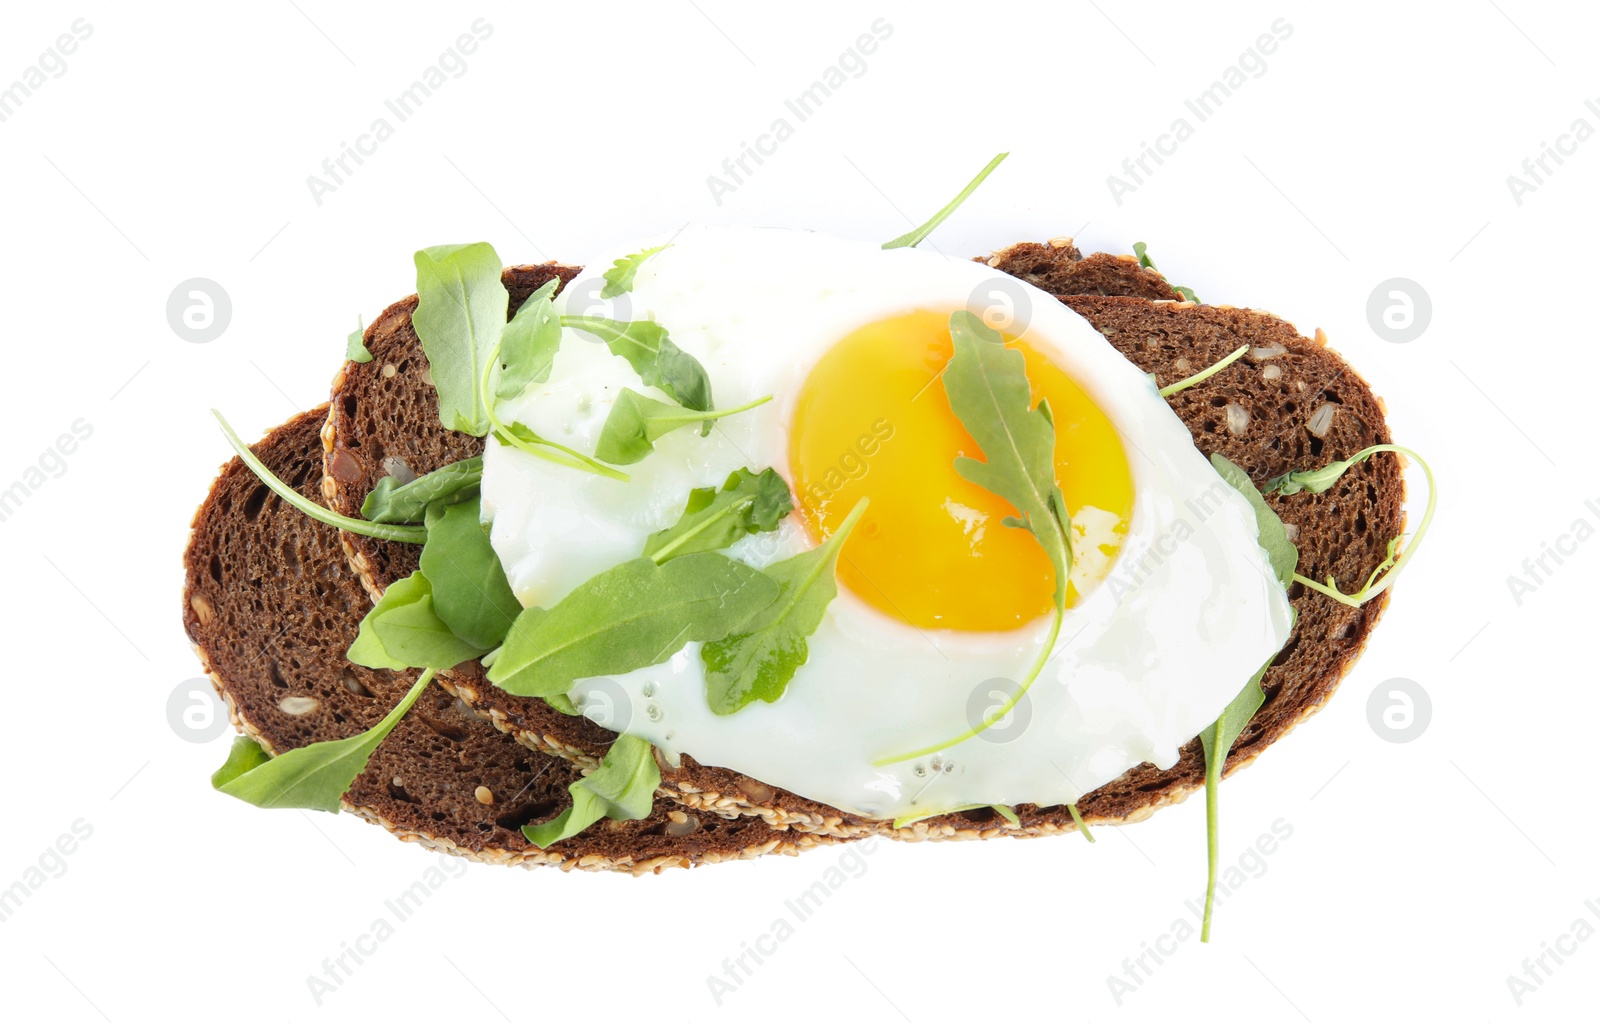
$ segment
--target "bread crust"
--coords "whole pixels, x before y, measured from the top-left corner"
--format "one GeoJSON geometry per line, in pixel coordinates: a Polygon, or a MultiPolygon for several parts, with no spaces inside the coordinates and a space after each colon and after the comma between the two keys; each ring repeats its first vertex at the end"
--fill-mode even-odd
{"type": "MultiPolygon", "coordinates": [[[[1283,472],[1315,468],[1390,439],[1382,404],[1362,378],[1329,347],[1321,333],[1306,339],[1290,324],[1263,311],[1181,302],[1165,280],[1128,257],[1101,253],[1083,257],[1068,239],[1059,244],[1019,243],[981,261],[1052,291],[1099,330],[1123,355],[1165,385],[1215,363],[1243,343],[1251,349],[1239,363],[1169,400],[1203,453],[1219,452],[1245,469],[1258,484],[1283,472]],[[1325,421],[1313,418],[1324,405],[1336,406],[1325,421]],[[1090,281],[1092,294],[1071,292],[1090,281]],[[1242,431],[1234,405],[1246,412],[1242,431]]],[[[324,442],[326,504],[350,515],[377,480],[375,453],[360,446],[409,443],[427,464],[409,467],[419,473],[482,451],[482,441],[442,430],[430,387],[414,387],[404,404],[414,414],[399,422],[362,408],[374,395],[371,367],[383,359],[405,364],[421,354],[408,320],[415,296],[392,305],[367,333],[373,364],[346,364],[337,377],[324,442]],[[358,422],[373,428],[351,446],[358,422]],[[384,418],[396,427],[389,434],[377,427],[384,418]]],[[[663,763],[663,792],[685,806],[724,816],[755,815],[775,826],[848,839],[880,834],[902,840],[1037,836],[1077,830],[1066,807],[1017,806],[1018,825],[989,809],[942,815],[896,830],[889,821],[863,818],[686,756],[677,767],[663,763]]],[[[1227,775],[1244,766],[1323,706],[1352,666],[1387,604],[1388,593],[1359,608],[1348,608],[1296,584],[1289,593],[1299,618],[1289,641],[1262,680],[1266,700],[1229,755],[1227,775]]],[[[1328,493],[1267,498],[1298,538],[1302,573],[1318,580],[1333,575],[1347,592],[1358,588],[1403,528],[1404,483],[1399,458],[1383,453],[1350,470],[1328,493]]],[[[613,736],[588,721],[560,715],[538,700],[510,696],[487,683],[479,666],[468,665],[441,678],[442,683],[527,747],[593,764],[613,736]]],[[[1197,738],[1183,746],[1177,765],[1163,771],[1146,762],[1085,796],[1077,806],[1088,824],[1131,824],[1183,799],[1204,784],[1204,757],[1197,738]]],[[[374,598],[395,578],[399,560],[379,541],[346,544],[352,564],[374,598]]],[[[511,267],[504,273],[514,304],[554,273],[569,281],[577,267],[511,267]]]]}

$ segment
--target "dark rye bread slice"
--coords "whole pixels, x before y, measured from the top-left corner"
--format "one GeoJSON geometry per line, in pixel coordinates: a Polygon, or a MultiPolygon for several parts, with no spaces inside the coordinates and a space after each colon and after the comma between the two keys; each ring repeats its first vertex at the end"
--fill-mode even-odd
{"type": "MultiPolygon", "coordinates": [[[[335,529],[313,521],[277,498],[235,458],[225,466],[196,515],[185,559],[184,625],[236,726],[274,754],[311,743],[353,735],[377,723],[412,684],[418,673],[370,670],[350,663],[344,655],[370,602],[345,560],[335,529]]],[[[441,687],[432,685],[378,748],[344,799],[344,808],[408,840],[484,862],[644,872],[816,846],[818,836],[776,831],[755,817],[731,819],[662,801],[641,821],[606,821],[543,852],[531,846],[519,831],[521,825],[547,819],[571,805],[567,787],[581,772],[571,762],[529,751],[482,719],[441,687]]],[[[314,501],[320,489],[323,407],[301,415],[270,434],[254,450],[272,470],[314,501]]]]}
{"type": "Polygon", "coordinates": [[[1019,242],[985,257],[975,259],[1058,297],[1072,295],[1126,296],[1158,300],[1180,300],[1182,296],[1171,287],[1159,272],[1142,267],[1134,256],[1097,253],[1084,257],[1070,238],[1057,238],[1045,243],[1019,242]]]}
{"type": "MultiPolygon", "coordinates": [[[[1056,294],[1103,332],[1124,356],[1166,383],[1188,375],[1248,343],[1254,350],[1237,365],[1172,399],[1203,453],[1220,451],[1261,482],[1281,472],[1319,466],[1389,438],[1381,406],[1358,376],[1320,341],[1305,340],[1288,324],[1265,313],[1144,298],[1173,296],[1163,281],[1130,258],[1104,257],[1073,277],[1070,267],[1086,263],[1070,245],[1023,245],[990,257],[993,266],[1031,276],[1048,289],[1092,287],[1109,295],[1056,294]],[[1335,406],[1331,422],[1311,418],[1324,403],[1335,406]]],[[[1383,454],[1351,473],[1327,494],[1273,500],[1302,545],[1301,572],[1317,579],[1333,573],[1347,590],[1360,585],[1401,529],[1403,488],[1398,459],[1383,454]]],[[[1229,770],[1241,766],[1323,704],[1357,654],[1381,612],[1382,600],[1354,610],[1298,588],[1291,594],[1301,621],[1263,684],[1268,701],[1236,745],[1229,770]]],[[[474,453],[481,442],[463,443],[439,427],[431,387],[405,398],[413,413],[400,419],[381,407],[361,414],[362,433],[353,430],[375,361],[365,367],[349,364],[336,384],[334,417],[323,437],[331,475],[324,494],[342,511],[353,509],[382,475],[381,459],[388,448],[423,443],[434,459],[426,469],[474,453]],[[368,449],[356,455],[344,441],[346,429],[368,449]]],[[[841,836],[888,831],[887,822],[858,818],[734,772],[698,764],[686,755],[677,771],[663,767],[664,784],[684,804],[725,813],[756,813],[777,824],[841,836]]],[[[1199,743],[1192,740],[1167,772],[1144,763],[1079,801],[1080,810],[1091,823],[1139,821],[1164,804],[1180,801],[1204,781],[1199,743]]],[[[453,679],[458,692],[487,704],[495,721],[526,744],[586,760],[594,726],[549,712],[536,701],[517,700],[483,683],[478,680],[453,679]]],[[[987,810],[941,816],[892,833],[900,838],[1041,834],[1074,829],[1066,808],[1017,807],[1020,827],[987,810]]],[[[421,357],[409,325],[368,336],[397,365],[421,357]]],[[[405,573],[371,579],[375,590],[405,573]]],[[[356,563],[368,571],[377,560],[356,563]]]]}

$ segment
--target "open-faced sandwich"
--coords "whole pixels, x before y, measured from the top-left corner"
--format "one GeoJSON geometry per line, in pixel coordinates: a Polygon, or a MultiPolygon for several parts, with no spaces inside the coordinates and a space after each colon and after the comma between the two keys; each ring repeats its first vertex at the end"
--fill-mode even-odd
{"type": "Polygon", "coordinates": [[[488,244],[433,247],[416,253],[417,290],[352,337],[327,405],[281,427],[228,464],[197,516],[186,562],[185,625],[243,733],[213,784],[256,805],[350,809],[411,839],[487,861],[647,872],[879,835],[908,840],[1042,835],[1138,820],[1204,786],[1215,868],[1216,784],[1323,705],[1362,647],[1402,566],[1403,464],[1376,396],[1325,343],[1262,311],[1205,304],[1162,278],[1146,256],[1082,255],[1069,240],[1014,245],[982,260],[950,259],[914,247],[955,205],[885,246],[795,230],[695,227],[606,256],[592,270],[553,263],[506,268],[488,244]]]}

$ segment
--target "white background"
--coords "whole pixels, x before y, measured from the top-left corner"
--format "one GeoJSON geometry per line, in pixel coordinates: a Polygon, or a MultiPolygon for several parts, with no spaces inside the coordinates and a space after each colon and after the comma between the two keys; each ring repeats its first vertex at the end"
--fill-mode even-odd
{"type": "Polygon", "coordinates": [[[378,5],[275,0],[260,4],[8,4],[0,37],[0,87],[22,72],[81,16],[93,35],[0,125],[6,422],[0,441],[0,489],[11,484],[80,417],[94,433],[0,528],[9,666],[0,888],[18,879],[79,818],[93,832],[0,929],[0,998],[14,1019],[539,1019],[875,1018],[925,1021],[993,1015],[1083,1019],[1592,1019],[1600,938],[1586,940],[1517,1005],[1506,981],[1600,906],[1592,801],[1598,542],[1587,540],[1518,604],[1506,580],[1583,520],[1600,527],[1593,403],[1597,140],[1586,141],[1518,204],[1505,180],[1582,116],[1597,130],[1592,38],[1575,5],[1234,4],[1217,14],[1186,4],[980,4],[947,16],[924,4],[805,5],[778,16],[736,3],[378,5]],[[854,876],[719,1008],[705,983],[842,855],[838,850],[647,878],[474,868],[461,871],[319,1006],[306,984],[434,861],[354,818],[259,812],[209,791],[229,739],[192,744],[168,725],[168,694],[199,672],[179,624],[180,557],[191,513],[227,451],[206,410],[221,406],[249,438],[322,399],[351,326],[412,290],[411,252],[421,245],[488,238],[508,261],[584,260],[601,247],[696,222],[798,225],[876,241],[919,222],[999,149],[1013,157],[929,243],[954,256],[1062,234],[1119,252],[1143,238],[1166,273],[1212,301],[1261,306],[1327,335],[1387,400],[1397,439],[1430,454],[1443,490],[1438,522],[1359,666],[1327,709],[1223,788],[1223,860],[1234,863],[1280,817],[1293,833],[1219,910],[1211,945],[1186,940],[1117,1004],[1107,980],[1173,928],[1204,883],[1204,823],[1200,799],[1099,839],[877,847],[854,876]],[[320,206],[306,182],[481,16],[494,34],[320,206]],[[761,133],[880,16],[894,33],[749,179],[717,205],[705,180],[761,133]],[[167,326],[167,295],[189,277],[212,278],[232,296],[232,322],[215,342],[190,344],[167,326]],[[1417,281],[1432,299],[1432,322],[1415,342],[1388,343],[1368,324],[1368,294],[1393,276],[1417,281]],[[1412,678],[1431,698],[1432,722],[1414,742],[1386,742],[1369,723],[1368,698],[1391,678],[1412,678]],[[1293,34],[1204,124],[1184,109],[1282,17],[1293,34]],[[1105,180],[1183,115],[1194,134],[1118,204],[1105,180]]]}

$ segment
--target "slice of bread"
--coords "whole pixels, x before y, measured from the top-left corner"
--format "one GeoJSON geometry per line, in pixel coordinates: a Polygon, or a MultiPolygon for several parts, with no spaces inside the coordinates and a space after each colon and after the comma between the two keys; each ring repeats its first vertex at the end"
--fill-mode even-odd
{"type": "Polygon", "coordinates": [[[1070,239],[1053,239],[1045,244],[1020,242],[977,260],[1056,296],[1075,295],[1125,296],[1161,300],[1180,300],[1180,296],[1158,271],[1142,267],[1134,256],[1095,252],[1085,258],[1070,239]]]}
{"type": "MultiPolygon", "coordinates": [[[[380,720],[415,681],[418,673],[372,670],[350,663],[344,655],[369,604],[338,543],[337,530],[309,519],[268,491],[237,458],[227,463],[195,517],[185,559],[184,625],[236,726],[273,755],[312,743],[355,735],[380,720]]],[[[660,800],[649,817],[638,821],[602,821],[582,834],[541,851],[528,844],[519,827],[550,818],[571,804],[567,786],[581,774],[577,765],[520,747],[439,686],[432,686],[381,744],[344,798],[344,809],[384,826],[401,838],[484,862],[642,872],[814,847],[822,836],[776,831],[753,816],[733,820],[660,800]]],[[[314,501],[321,487],[320,431],[328,415],[324,406],[291,420],[253,448],[270,469],[314,501]]]]}
{"type": "MultiPolygon", "coordinates": [[[[1242,344],[1252,348],[1240,362],[1169,400],[1203,453],[1221,452],[1260,482],[1286,471],[1319,467],[1389,438],[1381,404],[1360,377],[1318,339],[1303,339],[1291,325],[1263,312],[1182,302],[1160,276],[1129,257],[1082,256],[1072,245],[1022,243],[983,260],[1051,292],[1086,318],[1129,360],[1167,384],[1214,364],[1242,344]]],[[[372,363],[347,363],[335,381],[332,409],[323,435],[326,467],[323,497],[333,509],[351,515],[397,456],[416,474],[482,451],[482,440],[443,430],[421,350],[409,320],[415,297],[393,305],[366,332],[372,363]]],[[[895,830],[887,822],[856,817],[732,771],[704,765],[685,755],[676,770],[663,764],[663,788],[685,805],[725,814],[756,814],[775,824],[842,837],[886,832],[900,838],[982,837],[998,834],[1046,834],[1076,828],[1066,807],[1018,806],[1019,826],[986,809],[946,815],[895,830]]],[[[1404,489],[1399,459],[1384,453],[1354,469],[1325,494],[1269,499],[1296,536],[1302,574],[1317,579],[1333,574],[1347,591],[1360,586],[1402,530],[1404,489]]],[[[1263,682],[1267,700],[1234,747],[1228,769],[1237,769],[1321,707],[1354,660],[1381,613],[1386,597],[1359,608],[1346,607],[1296,585],[1290,594],[1300,622],[1263,682]]],[[[588,721],[558,714],[540,701],[509,696],[484,681],[481,668],[467,664],[441,681],[527,746],[591,764],[609,735],[588,721]]],[[[1204,764],[1199,741],[1188,742],[1177,765],[1164,771],[1145,763],[1084,797],[1078,807],[1089,823],[1137,821],[1203,785],[1204,764]]],[[[347,538],[352,563],[374,594],[415,568],[415,554],[362,538],[347,538]]],[[[513,267],[504,274],[514,304],[554,274],[570,281],[574,267],[513,267]]]]}

